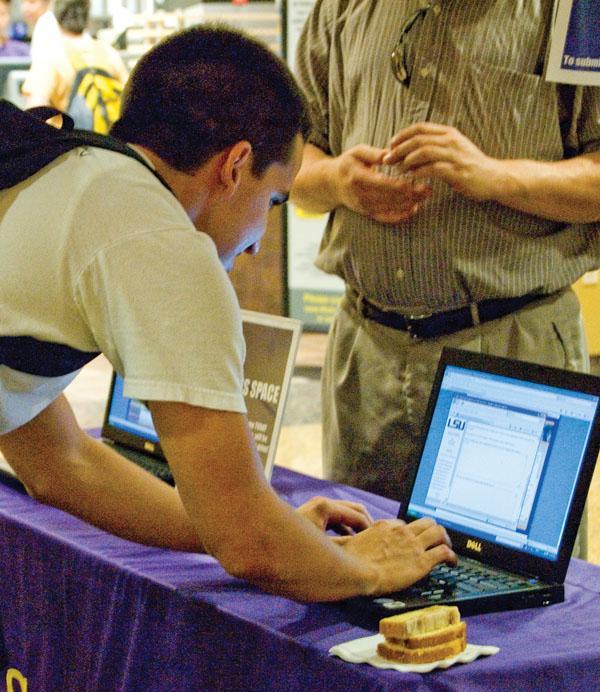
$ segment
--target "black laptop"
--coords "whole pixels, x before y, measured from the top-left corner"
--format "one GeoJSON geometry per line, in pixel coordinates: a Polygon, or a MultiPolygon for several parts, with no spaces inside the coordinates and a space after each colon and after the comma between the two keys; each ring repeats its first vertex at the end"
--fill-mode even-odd
{"type": "Polygon", "coordinates": [[[564,580],[600,447],[600,377],[454,349],[443,350],[429,402],[426,431],[415,480],[406,506],[400,509],[399,518],[409,522],[422,517],[431,517],[446,527],[460,561],[457,567],[442,565],[410,589],[383,597],[353,599],[347,604],[364,625],[376,627],[379,618],[436,604],[457,605],[463,615],[550,605],[564,600],[564,580]]]}
{"type": "Polygon", "coordinates": [[[174,485],[173,477],[162,450],[155,430],[150,411],[143,403],[136,399],[125,396],[123,392],[124,382],[121,376],[113,372],[102,429],[102,440],[121,454],[169,484],[174,485]]]}
{"type": "MultiPolygon", "coordinates": [[[[242,309],[241,313],[246,352],[244,367],[244,397],[248,412],[248,423],[253,432],[266,477],[270,480],[288,394],[292,380],[302,325],[300,320],[242,309]]],[[[173,486],[174,480],[160,445],[149,410],[141,401],[124,395],[124,382],[121,376],[113,372],[101,433],[103,441],[118,450],[121,454],[173,486]]]]}

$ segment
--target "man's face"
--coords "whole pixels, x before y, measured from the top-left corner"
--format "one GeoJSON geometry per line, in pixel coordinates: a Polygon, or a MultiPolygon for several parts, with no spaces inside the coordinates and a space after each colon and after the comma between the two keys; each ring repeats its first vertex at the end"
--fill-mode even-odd
{"type": "Polygon", "coordinates": [[[10,24],[10,9],[8,5],[4,0],[0,0],[0,37],[6,37],[8,34],[8,28],[10,24]]]}
{"type": "Polygon", "coordinates": [[[259,249],[259,243],[266,230],[268,213],[271,208],[286,201],[293,181],[300,167],[302,157],[303,141],[299,134],[294,141],[290,158],[287,163],[272,163],[258,178],[251,174],[249,165],[240,183],[232,197],[212,206],[211,210],[198,225],[199,229],[209,234],[215,243],[221,261],[227,271],[232,270],[236,257],[243,253],[256,254],[259,249]]]}
{"type": "Polygon", "coordinates": [[[49,7],[49,0],[21,0],[20,8],[23,19],[30,27],[33,27],[39,18],[49,7]]]}

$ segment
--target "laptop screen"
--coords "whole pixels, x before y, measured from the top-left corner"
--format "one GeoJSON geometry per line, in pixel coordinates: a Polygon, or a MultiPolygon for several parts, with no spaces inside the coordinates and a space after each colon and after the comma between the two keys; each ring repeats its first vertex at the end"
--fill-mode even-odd
{"type": "MultiPolygon", "coordinates": [[[[262,460],[266,476],[270,477],[275,458],[278,438],[282,426],[284,410],[292,378],[302,325],[299,320],[247,310],[241,310],[244,339],[246,344],[246,359],[244,365],[243,393],[247,409],[248,424],[254,435],[258,452],[262,460]]],[[[101,433],[105,439],[165,460],[164,455],[148,408],[138,400],[124,395],[124,379],[114,372],[101,433]]]]}
{"type": "Polygon", "coordinates": [[[557,560],[569,510],[598,408],[600,397],[569,389],[453,365],[446,365],[443,372],[408,509],[407,516],[411,518],[429,516],[450,529],[548,560],[557,560]]]}
{"type": "Polygon", "coordinates": [[[149,409],[139,400],[123,396],[123,378],[116,373],[108,411],[108,424],[126,433],[140,437],[151,442],[157,443],[158,439],[149,409]]]}

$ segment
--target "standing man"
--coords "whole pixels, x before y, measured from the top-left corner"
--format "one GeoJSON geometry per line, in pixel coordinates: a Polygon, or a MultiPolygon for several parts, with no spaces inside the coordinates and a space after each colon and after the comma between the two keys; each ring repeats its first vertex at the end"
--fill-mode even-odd
{"type": "Polygon", "coordinates": [[[307,123],[302,96],[284,64],[262,45],[226,28],[197,27],[175,34],[156,46],[138,61],[124,91],[121,115],[111,133],[134,149],[135,157],[89,145],[71,149],[34,173],[36,161],[47,149],[61,147],[61,133],[4,103],[0,148],[0,254],[5,262],[0,284],[0,449],[32,496],[130,540],[177,549],[210,552],[229,572],[269,591],[304,600],[335,600],[358,594],[382,593],[409,585],[426,574],[436,563],[456,560],[444,529],[428,519],[407,525],[395,520],[373,523],[361,505],[317,499],[296,512],[278,497],[267,482],[246,414],[242,391],[244,347],[239,306],[227,274],[239,254],[257,252],[270,208],[285,201],[300,163],[307,123]],[[102,351],[125,380],[125,395],[147,401],[177,488],[165,484],[80,430],[63,392],[81,366],[102,351]],[[355,535],[332,538],[323,532],[332,524],[360,530],[355,535]]]}
{"type": "Polygon", "coordinates": [[[316,265],[343,278],[347,289],[331,329],[323,377],[324,466],[329,477],[404,501],[409,488],[422,432],[424,412],[441,349],[446,345],[577,370],[588,370],[589,362],[578,302],[570,287],[583,273],[600,265],[600,89],[547,84],[542,75],[552,16],[553,0],[458,2],[446,0],[317,0],[299,41],[296,64],[299,80],[308,100],[313,127],[291,198],[308,211],[330,213],[316,265]]]}
{"type": "Polygon", "coordinates": [[[18,41],[10,38],[11,12],[11,0],[0,0],[0,59],[7,57],[24,57],[29,56],[29,46],[22,41],[18,41]]]}
{"type": "Polygon", "coordinates": [[[45,54],[53,51],[55,43],[60,40],[60,33],[58,24],[55,16],[52,10],[51,0],[21,0],[20,6],[21,14],[29,29],[31,36],[31,55],[32,59],[42,59],[45,54]]]}
{"type": "MultiPolygon", "coordinates": [[[[90,68],[103,72],[97,81],[100,86],[103,82],[103,77],[108,77],[110,85],[112,77],[121,89],[127,79],[128,72],[119,53],[111,46],[93,38],[87,31],[90,17],[90,0],[56,0],[54,4],[54,14],[60,30],[60,38],[54,49],[43,56],[33,60],[23,92],[27,99],[27,107],[48,105],[66,112],[72,104],[74,84],[79,83],[77,77],[79,70],[90,68]]],[[[109,88],[106,93],[107,97],[104,107],[106,111],[104,121],[111,124],[118,117],[120,88],[118,95],[109,88]]],[[[82,90],[91,99],[90,89],[95,85],[93,74],[86,81],[87,92],[82,90]]],[[[83,122],[76,122],[76,127],[87,129],[83,122]]],[[[106,132],[109,124],[101,131],[106,132]]]]}

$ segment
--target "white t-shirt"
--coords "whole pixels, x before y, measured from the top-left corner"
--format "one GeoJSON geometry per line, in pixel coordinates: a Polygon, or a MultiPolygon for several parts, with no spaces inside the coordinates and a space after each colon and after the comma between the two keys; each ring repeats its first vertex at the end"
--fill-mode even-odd
{"type": "Polygon", "coordinates": [[[54,51],[56,44],[60,41],[61,35],[60,28],[57,20],[52,10],[49,9],[39,17],[34,26],[31,39],[30,49],[31,61],[43,59],[46,54],[54,51]]]}
{"type": "MultiPolygon", "coordinates": [[[[93,148],[79,148],[63,156],[26,181],[0,194],[0,255],[4,260],[0,278],[0,336],[24,336],[65,345],[83,351],[102,351],[125,380],[125,395],[142,399],[176,401],[211,408],[245,413],[246,409],[242,393],[244,345],[238,300],[211,238],[195,229],[177,199],[140,163],[121,154],[93,148]]],[[[67,386],[74,376],[46,377],[25,374],[0,364],[0,434],[24,424],[42,410],[67,386]]]]}

